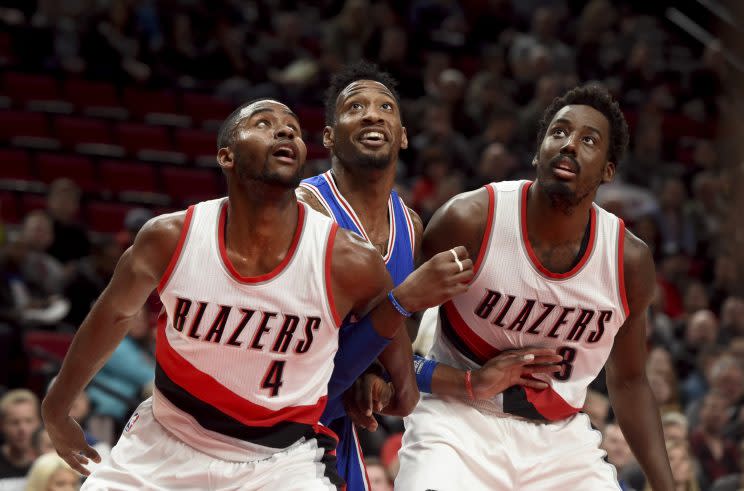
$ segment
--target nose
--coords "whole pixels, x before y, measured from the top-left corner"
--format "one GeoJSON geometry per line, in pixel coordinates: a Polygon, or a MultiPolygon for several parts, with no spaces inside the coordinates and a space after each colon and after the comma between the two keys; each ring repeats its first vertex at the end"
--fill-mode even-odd
{"type": "Polygon", "coordinates": [[[293,128],[287,125],[283,125],[278,128],[275,134],[275,138],[284,138],[293,139],[295,136],[295,132],[293,128]]]}
{"type": "Polygon", "coordinates": [[[367,109],[364,114],[363,121],[366,123],[375,123],[380,122],[383,120],[381,115],[377,107],[373,105],[369,105],[367,109]]]}
{"type": "Polygon", "coordinates": [[[561,153],[575,155],[576,153],[576,139],[577,137],[573,134],[569,134],[566,138],[562,147],[561,148],[561,153]]]}

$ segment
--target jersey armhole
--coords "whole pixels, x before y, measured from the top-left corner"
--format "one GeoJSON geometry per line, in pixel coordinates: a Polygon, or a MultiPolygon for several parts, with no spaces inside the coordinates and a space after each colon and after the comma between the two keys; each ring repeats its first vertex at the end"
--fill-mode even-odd
{"type": "Polygon", "coordinates": [[[487,184],[485,187],[488,193],[488,210],[487,221],[483,237],[482,238],[477,259],[474,265],[474,279],[477,275],[480,267],[485,257],[488,244],[493,226],[495,202],[495,196],[493,184],[487,184]]]}
{"type": "Polygon", "coordinates": [[[335,217],[329,205],[323,197],[318,188],[314,185],[308,183],[302,182],[299,186],[311,193],[318,201],[325,210],[330,218],[335,221],[335,217]]]}
{"type": "Polygon", "coordinates": [[[618,229],[617,264],[618,286],[618,290],[626,320],[630,313],[627,298],[624,275],[624,251],[625,225],[622,219],[618,218],[618,229]]]}
{"type": "Polygon", "coordinates": [[[194,205],[191,205],[187,210],[185,218],[177,246],[172,255],[169,263],[157,287],[158,293],[162,293],[178,263],[181,253],[187,237],[194,210],[194,205]]]}
{"type": "Polygon", "coordinates": [[[326,246],[325,257],[325,279],[326,293],[329,309],[333,318],[336,328],[340,328],[342,321],[336,308],[332,287],[332,275],[331,273],[332,253],[339,225],[334,221],[331,225],[326,246]]]}

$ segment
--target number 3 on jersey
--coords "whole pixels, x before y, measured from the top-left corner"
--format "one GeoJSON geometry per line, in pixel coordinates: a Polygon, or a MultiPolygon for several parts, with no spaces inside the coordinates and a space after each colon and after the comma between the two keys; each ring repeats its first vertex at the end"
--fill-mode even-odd
{"type": "Polygon", "coordinates": [[[286,360],[276,360],[271,363],[268,369],[261,385],[262,389],[271,389],[271,397],[277,396],[280,388],[283,384],[282,378],[284,367],[286,360]]]}
{"type": "Polygon", "coordinates": [[[563,346],[557,350],[557,354],[563,356],[563,361],[561,362],[562,370],[558,373],[554,374],[554,377],[559,380],[564,381],[568,380],[572,373],[573,367],[573,363],[576,357],[576,349],[567,346],[563,346]]]}

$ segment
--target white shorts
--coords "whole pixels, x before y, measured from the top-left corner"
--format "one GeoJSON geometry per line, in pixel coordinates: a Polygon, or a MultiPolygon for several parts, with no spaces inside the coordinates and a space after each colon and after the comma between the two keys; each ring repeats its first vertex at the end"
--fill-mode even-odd
{"type": "Polygon", "coordinates": [[[314,440],[309,440],[277,453],[268,459],[251,462],[231,462],[218,459],[198,451],[172,436],[155,419],[152,412],[152,401],[148,399],[140,405],[128,422],[117,444],[112,449],[109,463],[94,467],[80,490],[105,490],[128,491],[160,490],[221,491],[231,490],[256,491],[327,491],[337,489],[325,475],[325,465],[320,461],[324,453],[314,440]]]}
{"type": "Polygon", "coordinates": [[[461,401],[447,401],[427,396],[421,400],[412,414],[405,418],[405,431],[399,456],[400,469],[395,482],[395,491],[502,491],[520,490],[543,491],[601,491],[606,490],[619,491],[615,468],[603,460],[605,452],[599,448],[601,434],[590,426],[588,416],[582,413],[561,422],[544,424],[484,413],[461,401]]]}

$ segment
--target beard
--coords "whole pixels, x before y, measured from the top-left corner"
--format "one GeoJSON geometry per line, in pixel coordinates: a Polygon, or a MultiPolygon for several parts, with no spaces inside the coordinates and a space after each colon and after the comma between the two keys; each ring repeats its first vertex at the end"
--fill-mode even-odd
{"type": "Polygon", "coordinates": [[[538,176],[540,179],[542,188],[549,199],[552,207],[567,215],[571,215],[578,204],[595,192],[601,183],[601,177],[595,182],[584,185],[579,185],[581,171],[579,168],[576,178],[576,188],[574,189],[566,182],[555,179],[552,175],[552,164],[538,167],[538,176]]]}
{"type": "Polygon", "coordinates": [[[336,145],[334,152],[340,161],[350,167],[355,168],[369,170],[382,170],[388,167],[393,160],[393,152],[392,148],[387,152],[366,152],[361,150],[352,142],[350,137],[345,135],[337,134],[338,141],[344,141],[344,145],[336,145]]]}
{"type": "Polygon", "coordinates": [[[272,186],[294,189],[298,186],[301,180],[301,167],[298,167],[294,173],[288,176],[270,168],[268,159],[264,160],[263,164],[258,172],[251,172],[251,167],[255,167],[245,160],[241,154],[236,150],[234,156],[236,163],[236,174],[240,182],[246,185],[256,182],[272,186]]]}

